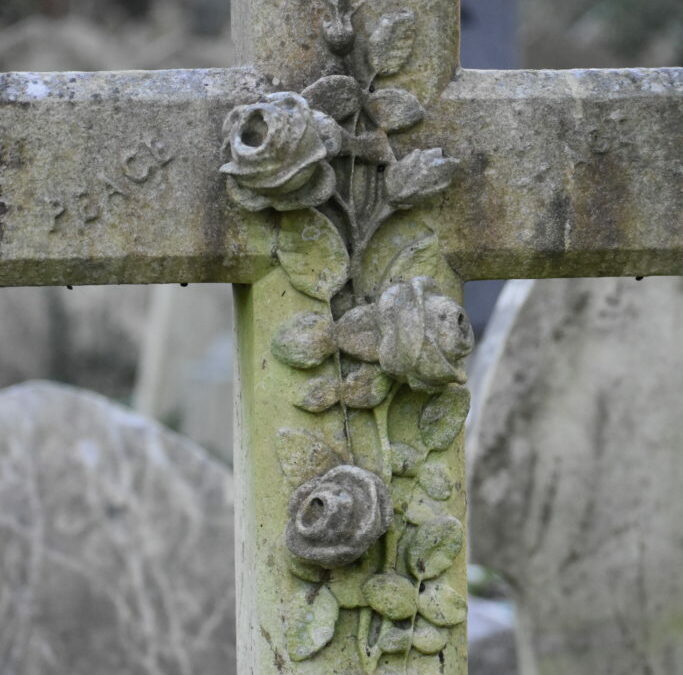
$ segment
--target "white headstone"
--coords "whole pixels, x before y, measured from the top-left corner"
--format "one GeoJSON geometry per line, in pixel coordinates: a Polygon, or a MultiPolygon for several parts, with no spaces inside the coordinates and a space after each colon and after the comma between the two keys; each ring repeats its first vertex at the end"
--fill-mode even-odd
{"type": "Polygon", "coordinates": [[[683,539],[681,535],[683,461],[683,280],[676,278],[642,280],[561,280],[510,283],[504,292],[475,366],[473,420],[470,436],[470,502],[472,560],[498,570],[510,580],[519,611],[522,672],[538,675],[575,675],[579,673],[678,673],[683,662],[681,630],[683,539]]]}
{"type": "Polygon", "coordinates": [[[233,516],[229,473],[194,444],[99,396],[50,383],[29,383],[0,392],[0,671],[5,675],[190,675],[235,675],[234,614],[233,516]]]}

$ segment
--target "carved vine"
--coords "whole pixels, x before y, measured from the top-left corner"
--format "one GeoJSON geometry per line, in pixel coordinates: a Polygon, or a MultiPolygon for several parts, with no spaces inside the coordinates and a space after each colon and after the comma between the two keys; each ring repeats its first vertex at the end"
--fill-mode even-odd
{"type": "Polygon", "coordinates": [[[285,537],[292,574],[312,586],[293,599],[288,616],[287,637],[290,658],[296,662],[312,658],[333,639],[340,607],[358,611],[358,650],[365,673],[375,673],[382,655],[399,655],[406,665],[412,650],[428,655],[438,653],[448,642],[450,629],[465,620],[465,600],[442,579],[463,547],[463,526],[447,509],[456,488],[441,454],[451,446],[463,426],[469,405],[463,359],[472,349],[473,334],[465,312],[451,296],[455,287],[435,234],[424,223],[393,220],[391,216],[443,191],[455,177],[458,163],[437,148],[413,151],[398,159],[388,137],[419,124],[425,113],[417,97],[403,89],[381,87],[382,77],[398,74],[412,54],[416,21],[412,10],[383,15],[368,37],[355,33],[353,8],[347,0],[326,0],[328,12],[323,27],[326,42],[348,73],[324,76],[303,91],[266,94],[253,104],[236,106],[225,119],[224,172],[230,199],[249,211],[273,208],[282,213],[277,256],[293,288],[321,302],[319,311],[296,314],[278,328],[272,340],[272,354],[285,365],[313,373],[293,404],[312,414],[338,409],[345,427],[346,447],[340,451],[310,429],[281,429],[275,442],[283,472],[293,488],[285,537]]]}

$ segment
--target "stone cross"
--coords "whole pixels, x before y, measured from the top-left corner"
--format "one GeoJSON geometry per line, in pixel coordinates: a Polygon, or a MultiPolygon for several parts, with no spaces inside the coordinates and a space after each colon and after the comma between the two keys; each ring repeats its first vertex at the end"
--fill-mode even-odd
{"type": "Polygon", "coordinates": [[[245,674],[464,675],[466,669],[464,527],[466,509],[462,428],[469,404],[462,359],[471,348],[471,329],[457,301],[461,283],[471,279],[683,274],[683,226],[681,219],[681,70],[463,71],[458,66],[459,6],[454,0],[241,0],[232,7],[242,69],[107,73],[11,73],[0,76],[0,285],[228,282],[235,284],[239,368],[237,478],[238,671],[245,674]]]}

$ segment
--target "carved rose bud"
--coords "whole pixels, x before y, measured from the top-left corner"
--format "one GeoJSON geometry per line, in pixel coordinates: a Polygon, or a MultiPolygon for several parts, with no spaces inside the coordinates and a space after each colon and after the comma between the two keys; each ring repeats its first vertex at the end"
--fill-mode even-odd
{"type": "Polygon", "coordinates": [[[467,380],[461,360],[472,351],[473,343],[473,333],[471,325],[462,307],[452,299],[440,293],[436,282],[428,277],[418,277],[407,282],[396,284],[385,291],[378,302],[378,323],[381,336],[379,351],[380,364],[383,370],[401,381],[407,382],[412,389],[437,393],[445,384],[456,382],[462,384],[467,380]]]}
{"type": "Polygon", "coordinates": [[[304,98],[292,92],[280,92],[266,96],[262,102],[235,107],[225,120],[223,131],[225,137],[224,150],[229,160],[219,171],[227,175],[227,190],[232,200],[247,210],[257,211],[270,207],[284,211],[320,205],[329,199],[336,186],[335,174],[328,161],[340,153],[342,138],[341,127],[329,116],[311,109],[304,98]]]}
{"type": "Polygon", "coordinates": [[[377,475],[355,466],[343,465],[331,470],[322,476],[309,481],[297,489],[290,500],[289,511],[291,517],[286,529],[286,543],[290,551],[299,558],[330,569],[346,565],[358,559],[388,530],[393,518],[392,501],[386,486],[377,475]]]}
{"type": "Polygon", "coordinates": [[[455,177],[455,173],[459,164],[459,160],[443,156],[443,151],[438,148],[427,150],[415,150],[397,162],[390,164],[385,173],[385,178],[388,201],[396,209],[409,209],[422,200],[437,194],[447,188],[455,177]]]}
{"type": "Polygon", "coordinates": [[[327,0],[328,10],[328,16],[323,22],[323,33],[331,51],[338,56],[345,56],[349,54],[353,48],[355,40],[355,34],[351,20],[352,12],[349,4],[349,0],[327,0]]]}

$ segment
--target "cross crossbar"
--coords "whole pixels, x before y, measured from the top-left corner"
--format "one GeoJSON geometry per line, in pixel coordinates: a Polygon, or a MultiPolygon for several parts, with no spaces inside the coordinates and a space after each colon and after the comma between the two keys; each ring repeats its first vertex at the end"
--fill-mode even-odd
{"type": "MultiPolygon", "coordinates": [[[[239,69],[106,73],[11,73],[0,76],[0,285],[196,282],[251,283],[272,267],[275,238],[272,215],[247,215],[222,198],[224,187],[216,168],[220,165],[220,128],[230,103],[249,97],[256,75],[239,69]]],[[[683,69],[625,69],[557,71],[462,71],[433,106],[428,119],[414,132],[397,136],[398,148],[439,146],[461,161],[461,171],[446,196],[423,213],[438,231],[448,259],[463,279],[577,276],[663,275],[683,272],[683,205],[680,188],[681,136],[676,134],[683,98],[683,69]]]]}

